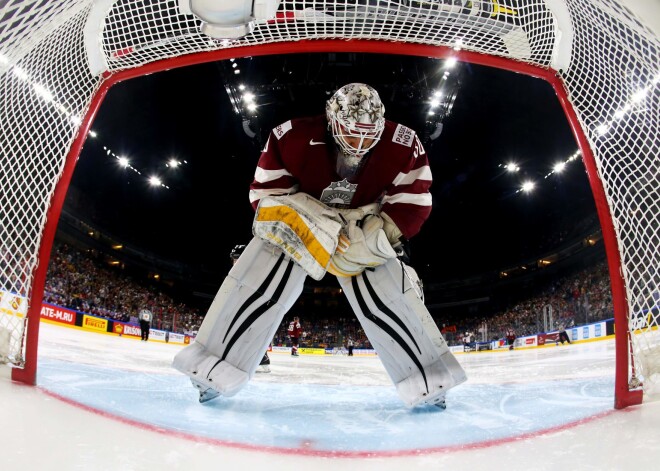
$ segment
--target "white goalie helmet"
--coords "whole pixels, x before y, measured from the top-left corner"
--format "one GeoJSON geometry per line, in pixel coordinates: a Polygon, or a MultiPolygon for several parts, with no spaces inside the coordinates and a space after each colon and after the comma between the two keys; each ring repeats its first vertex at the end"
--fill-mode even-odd
{"type": "Polygon", "coordinates": [[[344,153],[358,157],[363,156],[376,145],[382,134],[385,123],[384,115],[385,109],[377,91],[370,86],[362,83],[350,83],[340,88],[326,103],[326,114],[335,140],[344,153]],[[345,139],[349,138],[351,144],[345,139]]]}

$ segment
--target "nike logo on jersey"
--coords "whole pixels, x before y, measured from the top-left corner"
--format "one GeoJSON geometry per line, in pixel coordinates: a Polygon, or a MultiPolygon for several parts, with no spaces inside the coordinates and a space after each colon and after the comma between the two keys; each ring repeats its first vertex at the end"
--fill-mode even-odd
{"type": "Polygon", "coordinates": [[[317,145],[325,145],[325,142],[321,141],[314,141],[312,138],[309,143],[310,146],[317,145]]]}

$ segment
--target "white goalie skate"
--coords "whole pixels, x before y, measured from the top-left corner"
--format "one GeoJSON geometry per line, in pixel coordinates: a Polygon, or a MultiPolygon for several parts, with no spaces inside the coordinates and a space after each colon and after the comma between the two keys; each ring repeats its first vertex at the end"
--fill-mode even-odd
{"type": "Polygon", "coordinates": [[[439,408],[440,409],[445,410],[447,407],[445,394],[444,393],[439,395],[424,402],[424,404],[435,406],[439,408]]]}
{"type": "Polygon", "coordinates": [[[199,390],[199,402],[204,403],[216,398],[221,394],[212,388],[207,386],[196,380],[191,378],[191,382],[195,388],[199,390]]]}

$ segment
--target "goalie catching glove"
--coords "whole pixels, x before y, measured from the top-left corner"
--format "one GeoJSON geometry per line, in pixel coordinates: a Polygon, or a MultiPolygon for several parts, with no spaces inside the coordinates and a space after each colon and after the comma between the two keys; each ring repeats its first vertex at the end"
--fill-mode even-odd
{"type": "Polygon", "coordinates": [[[390,259],[398,257],[389,241],[387,236],[383,229],[383,219],[377,215],[369,215],[360,221],[350,220],[340,235],[336,251],[333,255],[328,266],[328,272],[340,277],[350,277],[360,274],[367,268],[371,268],[382,265],[390,259]]]}

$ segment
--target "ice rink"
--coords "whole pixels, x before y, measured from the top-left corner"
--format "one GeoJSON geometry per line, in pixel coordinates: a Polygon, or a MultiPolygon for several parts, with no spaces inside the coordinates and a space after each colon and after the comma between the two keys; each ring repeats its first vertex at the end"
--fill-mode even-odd
{"type": "Polygon", "coordinates": [[[238,469],[382,470],[441,469],[489,470],[546,469],[601,470],[657,469],[660,461],[660,400],[619,411],[613,410],[614,340],[535,349],[456,355],[470,379],[448,393],[446,411],[431,407],[405,408],[377,357],[271,355],[271,373],[259,373],[238,395],[201,404],[188,379],[169,366],[180,346],[121,338],[41,323],[37,388],[11,382],[9,366],[0,367],[2,470],[173,470],[238,469]]]}

